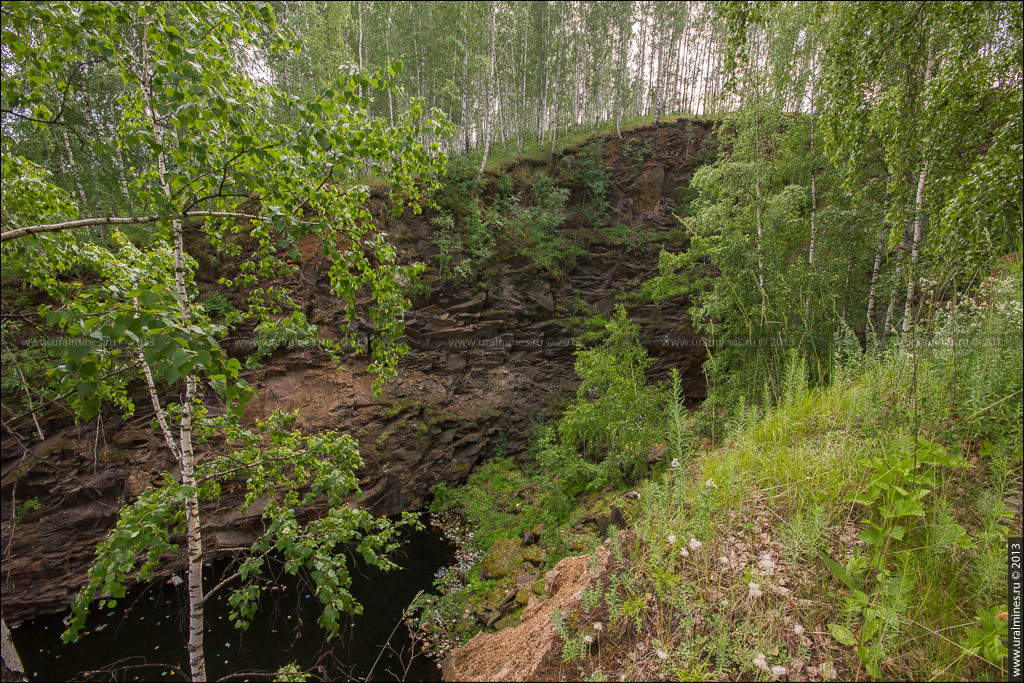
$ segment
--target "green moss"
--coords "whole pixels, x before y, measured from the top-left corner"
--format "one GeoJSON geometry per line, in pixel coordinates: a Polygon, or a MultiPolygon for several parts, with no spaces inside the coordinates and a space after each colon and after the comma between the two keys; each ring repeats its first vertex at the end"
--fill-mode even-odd
{"type": "Polygon", "coordinates": [[[518,543],[512,539],[499,537],[494,542],[482,561],[481,568],[481,575],[490,578],[502,578],[518,572],[523,560],[523,555],[518,543]]]}
{"type": "Polygon", "coordinates": [[[382,418],[391,419],[404,412],[412,410],[418,411],[423,408],[423,404],[414,398],[409,397],[395,400],[381,411],[382,418]]]}

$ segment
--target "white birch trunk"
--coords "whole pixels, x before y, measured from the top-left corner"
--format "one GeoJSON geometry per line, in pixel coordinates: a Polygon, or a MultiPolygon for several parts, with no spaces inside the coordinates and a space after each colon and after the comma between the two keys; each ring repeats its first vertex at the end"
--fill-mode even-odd
{"type": "Polygon", "coordinates": [[[810,173],[811,203],[811,230],[809,250],[809,265],[813,266],[815,258],[817,236],[816,213],[817,198],[816,191],[815,152],[815,132],[814,109],[814,85],[813,64],[810,80],[810,147],[811,158],[810,173]]]}
{"type": "MultiPolygon", "coordinates": [[[[922,236],[924,209],[924,193],[928,169],[928,161],[926,158],[922,163],[916,195],[915,204],[915,211],[910,264],[908,270],[908,286],[902,330],[905,335],[910,331],[912,308],[915,291],[915,280],[917,276],[915,268],[919,255],[919,244],[922,236]]],[[[931,79],[934,59],[932,38],[929,43],[925,77],[925,88],[931,79]]]]}
{"type": "MultiPolygon", "coordinates": [[[[755,147],[754,154],[755,176],[755,204],[757,241],[756,246],[758,265],[758,279],[762,300],[762,310],[766,305],[766,295],[764,273],[764,262],[762,245],[763,235],[761,180],[761,156],[760,133],[759,84],[756,80],[753,84],[754,92],[754,109],[755,147]]],[[[758,50],[755,45],[755,55],[758,50]]]]}
{"type": "MultiPolygon", "coordinates": [[[[192,417],[197,385],[194,374],[190,373],[185,377],[185,390],[182,403],[177,455],[182,484],[188,489],[185,508],[188,566],[189,632],[188,651],[191,677],[194,682],[207,681],[203,643],[204,627],[204,597],[202,587],[203,557],[200,513],[195,475],[195,456],[192,443],[192,417]]],[[[175,288],[179,298],[178,305],[183,324],[187,327],[192,319],[188,293],[185,283],[182,220],[176,219],[171,221],[174,240],[174,266],[175,288]]],[[[157,144],[162,146],[162,132],[159,127],[153,103],[152,81],[148,71],[148,43],[143,37],[143,72],[146,83],[144,94],[151,117],[152,128],[157,144]]],[[[157,157],[157,167],[161,186],[166,197],[172,196],[166,173],[165,155],[161,151],[157,157]]]]}
{"type": "MultiPolygon", "coordinates": [[[[893,320],[895,305],[898,293],[904,258],[905,246],[902,242],[897,254],[897,262],[894,275],[894,280],[887,309],[883,327],[883,337],[889,335],[893,330],[892,324],[893,320]]],[[[905,228],[903,238],[905,239],[905,228]]]]}
{"type": "Polygon", "coordinates": [[[461,117],[465,146],[465,151],[468,152],[471,146],[471,129],[469,123],[468,89],[469,73],[468,65],[469,53],[469,49],[468,42],[469,34],[468,27],[464,35],[463,46],[462,75],[461,112],[461,117]]]}
{"type": "Polygon", "coordinates": [[[492,111],[493,105],[492,101],[495,75],[496,59],[496,45],[495,26],[496,8],[494,0],[491,1],[490,6],[491,21],[490,26],[490,67],[486,89],[485,103],[482,120],[485,149],[477,177],[481,177],[489,155],[493,133],[492,111]]]}
{"type": "Polygon", "coordinates": [[[866,314],[865,335],[865,346],[869,345],[874,328],[873,321],[876,293],[882,259],[884,254],[885,240],[884,232],[880,237],[875,257],[870,285],[866,314]]]}
{"type": "Polygon", "coordinates": [[[60,127],[62,139],[66,156],[68,173],[74,180],[78,194],[82,211],[88,212],[87,200],[72,152],[69,139],[66,128],[60,127]]]}

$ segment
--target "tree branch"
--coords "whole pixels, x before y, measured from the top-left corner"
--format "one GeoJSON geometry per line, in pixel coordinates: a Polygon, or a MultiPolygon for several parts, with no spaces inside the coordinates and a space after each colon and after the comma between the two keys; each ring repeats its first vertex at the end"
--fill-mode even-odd
{"type": "Polygon", "coordinates": [[[240,213],[208,211],[192,211],[176,215],[167,216],[107,217],[88,218],[52,224],[42,224],[7,230],[0,233],[0,243],[14,239],[34,234],[62,231],[82,227],[105,225],[123,225],[153,223],[157,221],[179,219],[193,217],[237,218],[255,220],[264,220],[261,216],[240,213]]]}

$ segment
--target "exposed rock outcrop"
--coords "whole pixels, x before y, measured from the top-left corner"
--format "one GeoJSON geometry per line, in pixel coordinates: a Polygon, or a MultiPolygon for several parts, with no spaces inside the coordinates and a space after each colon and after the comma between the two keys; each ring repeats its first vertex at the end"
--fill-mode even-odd
{"type": "MultiPolygon", "coordinates": [[[[374,397],[366,357],[352,356],[340,367],[309,350],[281,349],[259,370],[245,371],[244,378],[256,387],[259,396],[246,409],[250,420],[276,409],[298,410],[300,429],[344,431],[358,438],[365,466],[360,470],[361,504],[382,515],[424,507],[435,483],[460,484],[481,462],[497,453],[524,453],[535,420],[575,390],[573,330],[567,321],[581,310],[606,313],[615,306],[617,293],[630,292],[657,273],[659,242],[646,239],[630,250],[594,239],[595,231],[572,213],[563,228],[568,238],[588,248],[557,281],[543,277],[518,256],[494,265],[487,280],[469,286],[433,279],[433,293],[417,299],[406,318],[406,341],[412,349],[381,396],[374,397]]],[[[84,581],[96,546],[114,522],[121,505],[176,468],[151,427],[152,413],[144,397],[130,422],[113,417],[102,423],[68,427],[60,415],[39,418],[48,439],[33,444],[28,425],[22,435],[2,435],[3,577],[4,614],[9,623],[65,608],[84,581]],[[19,501],[37,498],[43,509],[17,515],[11,497],[19,501]]],[[[640,233],[678,228],[673,210],[696,167],[713,155],[715,143],[708,122],[681,121],[631,131],[604,139],[605,158],[610,171],[610,221],[620,222],[640,233]],[[641,162],[627,152],[632,141],[642,141],[650,152],[641,162]]],[[[660,306],[629,304],[630,316],[641,328],[642,340],[655,359],[650,379],[663,379],[670,367],[679,369],[689,402],[704,398],[703,349],[678,343],[692,332],[685,300],[660,306]]],[[[206,512],[204,536],[211,552],[246,545],[253,537],[258,511],[236,512],[242,492],[226,487],[217,507],[206,512]]],[[[380,226],[390,234],[407,260],[435,262],[430,215],[395,219],[379,197],[373,210],[380,226]]],[[[349,325],[328,292],[313,257],[303,259],[303,280],[308,283],[309,315],[327,336],[337,335],[349,325]]],[[[169,558],[157,570],[157,578],[176,572],[181,558],[169,558]]],[[[570,168],[572,151],[553,165],[570,168]]],[[[214,287],[216,272],[198,273],[214,287]]],[[[237,353],[251,351],[236,339],[237,353]]]]}
{"type": "Polygon", "coordinates": [[[556,607],[566,619],[579,612],[583,592],[596,581],[607,578],[614,569],[615,559],[608,545],[601,545],[591,554],[564,558],[546,576],[546,598],[542,601],[533,596],[529,596],[527,607],[523,610],[519,625],[491,633],[480,632],[463,646],[453,651],[442,663],[442,676],[445,681],[512,681],[559,680],[562,642],[552,622],[552,612],[556,607]]]}

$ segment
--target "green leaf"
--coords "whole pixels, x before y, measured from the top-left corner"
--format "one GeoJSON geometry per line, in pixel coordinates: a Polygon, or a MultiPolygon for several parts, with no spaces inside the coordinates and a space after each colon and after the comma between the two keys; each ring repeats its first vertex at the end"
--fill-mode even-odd
{"type": "Polygon", "coordinates": [[[819,555],[833,575],[840,579],[844,584],[852,590],[859,590],[862,586],[862,582],[857,580],[849,571],[837,563],[823,551],[819,551],[819,555]]]}
{"type": "Polygon", "coordinates": [[[860,531],[859,538],[871,546],[878,546],[882,544],[882,538],[880,532],[873,528],[867,528],[860,531]]]}
{"type": "Polygon", "coordinates": [[[925,513],[924,507],[922,502],[918,500],[898,500],[894,502],[892,517],[914,516],[923,517],[925,513]]]}
{"type": "Polygon", "coordinates": [[[829,624],[828,628],[834,639],[840,643],[847,646],[856,646],[858,642],[855,636],[847,627],[837,624],[829,624]]]}

